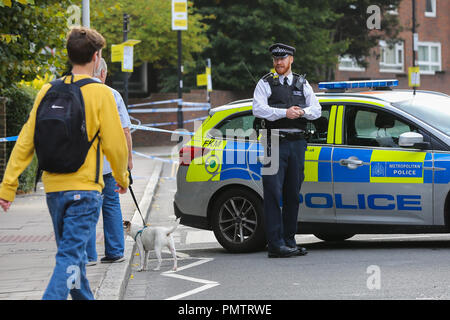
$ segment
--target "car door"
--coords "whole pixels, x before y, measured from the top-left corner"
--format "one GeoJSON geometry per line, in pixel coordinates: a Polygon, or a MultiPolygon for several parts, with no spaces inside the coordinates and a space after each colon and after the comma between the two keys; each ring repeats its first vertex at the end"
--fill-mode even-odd
{"type": "Polygon", "coordinates": [[[333,201],[332,176],[331,160],[333,145],[334,128],[337,109],[337,106],[328,104],[321,103],[322,109],[322,114],[320,118],[312,121],[308,121],[308,130],[310,133],[308,140],[308,146],[305,155],[305,165],[304,170],[305,178],[301,188],[300,198],[299,221],[304,222],[330,222],[334,223],[336,221],[335,212],[333,201]]]}
{"type": "MultiPolygon", "coordinates": [[[[300,207],[299,212],[299,221],[318,222],[335,222],[335,209],[333,203],[333,197],[331,171],[331,158],[333,142],[329,137],[329,131],[333,136],[337,106],[322,104],[322,116],[318,119],[308,122],[308,129],[311,134],[308,139],[308,145],[305,155],[305,178],[299,196],[300,207]]],[[[239,178],[239,183],[243,183],[262,192],[261,158],[264,154],[264,147],[259,139],[255,140],[251,135],[254,116],[248,111],[231,116],[220,123],[215,128],[215,133],[210,133],[217,140],[223,140],[221,157],[222,163],[221,168],[217,172],[216,180],[232,182],[239,178]]]]}
{"type": "Polygon", "coordinates": [[[336,135],[340,136],[341,144],[336,144],[332,157],[333,167],[334,196],[336,209],[336,218],[338,223],[431,225],[433,221],[432,200],[432,154],[422,150],[399,147],[398,142],[400,134],[407,132],[418,132],[418,127],[390,111],[375,106],[359,104],[345,104],[338,107],[338,120],[342,125],[342,131],[336,131],[336,135]]]}

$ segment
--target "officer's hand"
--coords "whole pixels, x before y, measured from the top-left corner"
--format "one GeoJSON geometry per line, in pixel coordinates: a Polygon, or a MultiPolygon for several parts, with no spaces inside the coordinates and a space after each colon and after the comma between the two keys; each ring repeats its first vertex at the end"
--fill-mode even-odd
{"type": "Polygon", "coordinates": [[[299,107],[297,106],[293,106],[288,109],[287,109],[286,113],[286,117],[290,119],[295,119],[299,118],[302,114],[304,114],[303,110],[299,107]]]}

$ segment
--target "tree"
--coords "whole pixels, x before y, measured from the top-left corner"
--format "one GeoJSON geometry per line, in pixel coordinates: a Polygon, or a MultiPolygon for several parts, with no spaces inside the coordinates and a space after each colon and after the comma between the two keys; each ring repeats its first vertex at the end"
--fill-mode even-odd
{"type": "Polygon", "coordinates": [[[22,80],[30,81],[39,76],[43,77],[51,69],[58,70],[64,68],[65,54],[65,35],[67,30],[66,21],[66,9],[70,1],[64,0],[24,0],[18,1],[0,0],[0,89],[7,87],[22,80]]]}
{"type": "MultiPolygon", "coordinates": [[[[272,68],[268,47],[275,42],[282,42],[295,46],[297,50],[294,59],[294,71],[307,74],[308,81],[331,80],[340,55],[347,53],[361,60],[377,42],[377,35],[373,35],[366,25],[367,14],[365,11],[368,5],[380,5],[382,10],[387,8],[389,4],[397,4],[400,0],[317,0],[313,1],[297,0],[249,0],[244,2],[237,0],[195,0],[195,7],[198,12],[207,17],[203,21],[211,27],[206,31],[212,45],[204,51],[203,58],[210,57],[213,62],[213,80],[215,88],[238,90],[249,90],[254,88],[255,82],[272,68]]],[[[382,28],[390,31],[395,35],[395,18],[383,21],[382,28]]]]}
{"type": "Polygon", "coordinates": [[[348,48],[341,54],[347,54],[356,59],[360,65],[366,67],[367,63],[365,59],[371,54],[371,49],[378,45],[379,40],[387,38],[392,43],[398,41],[398,37],[403,28],[399,25],[399,21],[397,15],[388,14],[388,11],[398,7],[402,0],[347,0],[345,1],[331,1],[333,11],[339,14],[341,18],[334,22],[332,26],[334,30],[333,35],[333,41],[338,42],[344,39],[348,42],[348,48]],[[367,28],[367,19],[371,16],[367,12],[367,8],[374,5],[377,6],[382,14],[380,30],[372,30],[367,28]]]}
{"type": "MultiPolygon", "coordinates": [[[[123,42],[123,13],[130,14],[130,31],[128,35],[128,39],[137,39],[143,41],[135,47],[134,53],[136,65],[144,61],[152,64],[153,68],[159,70],[177,64],[177,32],[171,30],[171,1],[151,0],[105,0],[92,3],[93,11],[91,26],[95,28],[106,38],[108,46],[103,55],[108,62],[110,58],[110,44],[118,44],[123,42]],[[108,12],[102,8],[111,8],[108,12]]],[[[203,17],[198,13],[194,13],[192,3],[188,1],[188,31],[182,31],[183,51],[183,63],[186,72],[190,72],[188,67],[194,62],[193,54],[202,52],[208,45],[208,40],[205,34],[208,26],[200,21],[203,17]]]]}

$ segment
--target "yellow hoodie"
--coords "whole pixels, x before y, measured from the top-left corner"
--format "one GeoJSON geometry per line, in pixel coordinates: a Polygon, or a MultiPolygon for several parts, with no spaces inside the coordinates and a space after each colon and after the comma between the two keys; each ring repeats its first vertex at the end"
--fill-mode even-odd
{"type": "MultiPolygon", "coordinates": [[[[128,166],[128,149],[117,109],[116,103],[110,88],[100,83],[94,83],[81,87],[85,105],[86,127],[89,140],[92,140],[98,130],[100,139],[100,155],[99,182],[95,184],[96,172],[96,152],[98,145],[98,138],[94,141],[88,153],[84,163],[77,172],[64,174],[58,173],[51,173],[44,171],[42,179],[46,193],[73,190],[96,190],[101,192],[104,186],[102,173],[104,153],[111,165],[113,175],[119,185],[125,188],[129,185],[127,166],[128,166]]],[[[9,201],[14,200],[18,184],[18,177],[30,163],[34,154],[34,137],[37,107],[52,84],[45,84],[37,96],[27,121],[22,129],[9,159],[0,189],[0,198],[9,201]]],[[[85,75],[75,75],[74,81],[89,77],[85,75]]],[[[70,77],[66,77],[65,82],[70,82],[70,77]]]]}

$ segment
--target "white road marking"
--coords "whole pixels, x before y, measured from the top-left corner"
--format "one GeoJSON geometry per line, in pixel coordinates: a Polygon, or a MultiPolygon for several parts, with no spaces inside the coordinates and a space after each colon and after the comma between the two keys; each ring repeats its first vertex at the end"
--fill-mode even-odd
{"type": "MultiPolygon", "coordinates": [[[[438,236],[436,235],[409,235],[407,236],[400,236],[382,237],[376,237],[366,239],[368,240],[389,240],[401,239],[405,239],[424,238],[432,238],[438,236]]],[[[360,240],[365,240],[363,239],[357,239],[360,240]]],[[[449,237],[448,236],[448,235],[444,235],[445,236],[449,237]]]]}
{"type": "Polygon", "coordinates": [[[220,285],[220,283],[213,281],[202,279],[190,277],[182,275],[175,273],[177,272],[203,264],[215,260],[212,258],[198,258],[200,260],[179,268],[177,271],[168,271],[161,273],[161,275],[178,279],[183,280],[189,281],[197,283],[204,284],[203,286],[197,288],[165,299],[166,300],[176,300],[195,294],[214,287],[220,285]]]}
{"type": "MultiPolygon", "coordinates": [[[[193,267],[209,262],[213,260],[213,258],[198,258],[202,260],[200,260],[196,262],[194,262],[185,266],[178,268],[177,271],[172,271],[172,270],[162,273],[162,275],[172,274],[173,273],[187,269],[193,267]]],[[[177,254],[178,256],[178,253],[177,254]]]]}
{"type": "Polygon", "coordinates": [[[166,300],[176,300],[192,295],[219,285],[219,283],[214,283],[216,284],[207,284],[198,288],[184,293],[176,296],[165,299],[166,300]]]}

